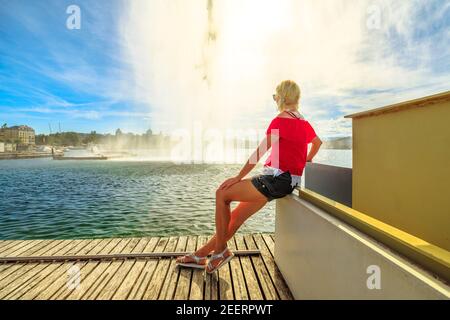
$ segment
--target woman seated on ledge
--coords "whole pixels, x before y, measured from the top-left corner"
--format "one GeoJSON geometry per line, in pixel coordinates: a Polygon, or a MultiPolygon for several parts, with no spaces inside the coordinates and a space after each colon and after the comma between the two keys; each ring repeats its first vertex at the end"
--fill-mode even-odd
{"type": "Polygon", "coordinates": [[[194,252],[177,259],[177,264],[181,266],[199,268],[205,268],[208,273],[212,273],[230,261],[234,255],[227,247],[227,241],[231,239],[241,225],[251,216],[265,206],[267,202],[291,194],[300,181],[306,162],[311,161],[318,151],[322,143],[309,123],[299,113],[300,88],[295,82],[288,80],[278,85],[273,98],[277,105],[279,113],[271,122],[266,132],[266,136],[237,176],[228,179],[222,183],[216,192],[216,208],[215,213],[216,233],[205,245],[194,252]],[[243,179],[255,166],[261,158],[272,146],[271,153],[264,165],[262,173],[243,179]],[[240,201],[238,205],[231,213],[230,206],[231,201],[240,201]],[[307,155],[308,143],[312,143],[312,147],[307,155]],[[207,255],[213,253],[208,262],[207,255]]]}

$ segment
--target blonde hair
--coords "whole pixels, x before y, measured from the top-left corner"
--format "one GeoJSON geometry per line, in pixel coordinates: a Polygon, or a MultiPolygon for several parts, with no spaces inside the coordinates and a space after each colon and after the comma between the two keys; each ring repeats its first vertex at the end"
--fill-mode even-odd
{"type": "Polygon", "coordinates": [[[278,103],[277,103],[279,111],[283,111],[287,109],[293,109],[298,110],[299,106],[299,102],[301,94],[300,88],[294,81],[290,80],[285,80],[280,83],[276,88],[276,93],[280,99],[278,103]]]}

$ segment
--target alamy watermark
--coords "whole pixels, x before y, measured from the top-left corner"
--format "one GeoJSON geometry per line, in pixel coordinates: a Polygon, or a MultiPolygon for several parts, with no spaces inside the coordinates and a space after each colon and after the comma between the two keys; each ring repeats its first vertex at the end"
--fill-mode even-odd
{"type": "Polygon", "coordinates": [[[271,129],[271,141],[270,145],[267,137],[264,131],[249,128],[245,129],[232,129],[222,130],[213,128],[203,129],[199,122],[194,125],[194,130],[190,130],[181,128],[171,132],[171,137],[173,140],[174,144],[170,146],[170,161],[178,164],[189,163],[194,163],[198,164],[205,163],[241,163],[246,160],[251,164],[257,164],[262,157],[268,154],[269,149],[271,149],[271,165],[277,167],[279,163],[279,146],[275,139],[279,136],[279,129],[271,129]]]}
{"type": "Polygon", "coordinates": [[[381,6],[377,4],[373,4],[368,7],[366,11],[367,15],[366,25],[367,29],[372,30],[377,30],[381,29],[381,19],[382,13],[381,6]]]}
{"type": "Polygon", "coordinates": [[[66,20],[66,25],[67,29],[72,30],[77,30],[81,29],[81,10],[79,6],[77,5],[71,5],[67,7],[66,12],[69,15],[66,20]]]}
{"type": "Polygon", "coordinates": [[[371,265],[367,267],[366,272],[366,273],[370,275],[367,279],[366,284],[368,289],[371,290],[380,290],[381,288],[381,270],[379,266],[377,265],[371,265]]]}
{"type": "Polygon", "coordinates": [[[74,265],[69,265],[67,272],[67,281],[66,285],[69,290],[75,290],[80,287],[81,279],[81,271],[78,265],[72,264],[74,265]]]}

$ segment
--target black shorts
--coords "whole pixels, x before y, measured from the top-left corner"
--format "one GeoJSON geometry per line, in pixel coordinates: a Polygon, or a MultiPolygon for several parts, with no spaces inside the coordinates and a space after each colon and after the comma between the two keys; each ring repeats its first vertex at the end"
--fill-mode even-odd
{"type": "Polygon", "coordinates": [[[292,180],[290,172],[287,171],[277,176],[260,174],[252,177],[251,180],[252,184],[270,201],[280,198],[292,193],[295,188],[290,185],[292,180]]]}

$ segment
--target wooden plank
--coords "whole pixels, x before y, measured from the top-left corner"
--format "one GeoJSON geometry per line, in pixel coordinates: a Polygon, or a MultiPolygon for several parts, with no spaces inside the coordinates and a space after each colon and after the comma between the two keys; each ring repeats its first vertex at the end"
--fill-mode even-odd
{"type": "Polygon", "coordinates": [[[35,270],[39,271],[41,269],[34,269],[39,265],[35,264],[29,264],[25,265],[17,265],[17,269],[13,272],[9,274],[0,281],[0,299],[6,295],[12,290],[13,290],[19,285],[25,281],[29,279],[30,275],[24,278],[23,275],[30,274],[34,274],[35,270]]]}
{"type": "MultiPolygon", "coordinates": [[[[93,240],[80,239],[76,239],[78,240],[74,240],[65,255],[78,255],[85,252],[90,252],[88,248],[92,248],[90,242],[93,240]]],[[[113,239],[104,239],[103,241],[99,242],[98,242],[97,246],[102,246],[100,245],[110,243],[107,241],[111,241],[113,239]]]]}
{"type": "Polygon", "coordinates": [[[167,244],[167,238],[155,237],[151,237],[149,242],[143,251],[143,253],[160,252],[164,251],[165,247],[167,244]]]}
{"type": "Polygon", "coordinates": [[[65,263],[60,262],[58,263],[51,263],[46,266],[41,270],[37,272],[34,269],[27,281],[23,281],[28,274],[24,274],[21,278],[20,285],[16,281],[13,288],[6,288],[1,291],[8,294],[2,295],[0,293],[0,299],[7,299],[16,300],[37,286],[37,284],[45,280],[48,276],[52,274],[60,267],[65,263]]]}
{"type": "MultiPolygon", "coordinates": [[[[125,260],[121,265],[117,271],[105,286],[101,290],[99,294],[95,299],[104,300],[110,300],[114,295],[121,285],[137,261],[134,258],[130,260],[125,260]]],[[[130,249],[129,253],[138,253],[142,252],[146,245],[148,241],[146,242],[140,241],[143,240],[139,238],[135,238],[130,241],[135,243],[134,247],[128,246],[125,248],[130,249]]]]}
{"type": "MultiPolygon", "coordinates": [[[[230,261],[230,266],[234,296],[235,300],[248,300],[249,298],[247,286],[241,264],[240,257],[236,257],[230,261]]],[[[232,251],[236,251],[235,236],[228,242],[229,247],[232,251]]]]}
{"type": "MultiPolygon", "coordinates": [[[[65,263],[59,270],[59,275],[57,275],[57,279],[49,282],[51,283],[45,290],[41,290],[38,294],[34,295],[33,299],[46,300],[60,298],[75,290],[82,290],[82,287],[86,286],[85,280],[89,272],[87,266],[89,262],[83,261],[84,262],[72,263],[65,263]],[[79,287],[69,288],[69,284],[71,273],[71,268],[76,265],[79,268],[81,277],[79,287]]],[[[108,252],[120,242],[120,239],[105,239],[99,243],[93,240],[76,240],[76,246],[70,249],[68,253],[73,254],[81,252],[85,253],[94,252],[108,252]]]]}
{"type": "MultiPolygon", "coordinates": [[[[203,300],[204,296],[205,284],[205,270],[203,269],[193,269],[190,292],[189,293],[189,300],[203,300]]],[[[198,236],[196,250],[200,249],[202,246],[206,244],[208,240],[209,240],[207,236],[198,236]]]]}
{"type": "Polygon", "coordinates": [[[238,235],[229,241],[229,246],[232,251],[240,250],[242,255],[236,257],[214,275],[206,275],[202,269],[177,268],[174,257],[155,259],[140,259],[135,254],[158,252],[182,254],[196,250],[208,240],[207,236],[189,237],[116,239],[78,240],[35,240],[3,243],[4,252],[17,254],[22,257],[30,255],[43,256],[63,255],[68,256],[79,256],[130,254],[133,259],[110,261],[78,261],[75,265],[79,266],[82,277],[81,285],[75,291],[68,288],[68,268],[74,264],[66,261],[47,263],[20,263],[0,265],[0,298],[7,299],[154,299],[190,299],[194,300],[209,299],[294,299],[274,261],[274,242],[271,234],[257,235],[238,235]],[[260,255],[246,256],[244,250],[260,251],[260,255]]]}
{"type": "MultiPolygon", "coordinates": [[[[219,299],[222,300],[234,300],[233,287],[230,262],[228,264],[224,266],[219,270],[217,272],[218,283],[218,287],[219,299]]],[[[233,242],[233,240],[232,240],[228,242],[233,242]]],[[[228,243],[227,246],[229,246],[228,243]]],[[[234,259],[237,257],[233,258],[234,259]]]]}
{"type": "Polygon", "coordinates": [[[4,247],[9,245],[15,240],[0,240],[0,253],[1,253],[4,247]]]}
{"type": "MultiPolygon", "coordinates": [[[[34,299],[42,293],[43,294],[48,293],[47,298],[58,289],[65,284],[67,284],[67,274],[68,270],[73,264],[65,264],[63,263],[53,272],[32,288],[23,293],[23,295],[19,297],[22,299],[29,300],[34,299]]],[[[64,254],[76,253],[82,249],[83,247],[87,245],[87,242],[80,241],[75,239],[71,244],[71,245],[67,247],[68,251],[64,254]]],[[[81,265],[83,265],[86,263],[81,263],[76,265],[81,269],[81,265]]]]}
{"type": "MultiPolygon", "coordinates": [[[[264,263],[262,256],[258,255],[259,256],[251,256],[250,259],[252,263],[261,288],[264,294],[265,299],[270,300],[278,300],[279,298],[277,291],[269,273],[264,263]]],[[[258,249],[258,248],[251,234],[244,235],[244,239],[247,249],[258,249]]]]}
{"type": "Polygon", "coordinates": [[[0,256],[4,256],[4,252],[14,247],[18,248],[25,245],[25,244],[30,241],[22,240],[11,240],[7,241],[3,241],[1,246],[0,249],[0,256]]]}
{"type": "MultiPolygon", "coordinates": [[[[56,295],[51,297],[54,299],[58,299],[77,300],[84,299],[86,295],[94,290],[96,286],[102,278],[101,279],[102,274],[107,267],[112,263],[108,261],[105,262],[89,261],[86,266],[82,270],[82,280],[79,286],[74,290],[69,288],[65,286],[61,289],[64,289],[56,295]]],[[[114,246],[115,247],[110,248],[110,252],[119,252],[124,249],[130,241],[129,237],[128,238],[120,239],[119,243],[114,246]]]]}
{"type": "MultiPolygon", "coordinates": [[[[160,259],[151,279],[143,296],[143,300],[156,300],[160,293],[163,284],[167,275],[169,265],[170,261],[169,259],[160,259]]],[[[166,247],[165,246],[165,251],[172,251],[176,246],[179,237],[170,237],[166,247]]]]}
{"type": "MultiPolygon", "coordinates": [[[[179,272],[179,276],[175,293],[174,300],[188,300],[191,282],[193,272],[192,268],[180,268],[179,272]]],[[[196,248],[197,242],[197,236],[189,236],[188,239],[186,249],[187,252],[194,252],[196,248]]]]}
{"type": "MultiPolygon", "coordinates": [[[[204,288],[204,299],[207,300],[218,300],[219,298],[218,279],[216,274],[209,274],[205,272],[204,275],[204,279],[205,283],[204,288]]],[[[212,235],[207,237],[207,240],[211,239],[212,235]]]]}
{"type": "MultiPolygon", "coordinates": [[[[21,281],[25,281],[29,278],[23,278],[23,274],[30,272],[38,272],[44,267],[35,262],[30,264],[16,264],[7,270],[6,275],[1,276],[0,285],[0,291],[3,291],[11,283],[21,283],[21,281]]],[[[55,240],[53,241],[32,241],[27,245],[18,250],[14,250],[14,254],[34,254],[38,255],[47,252],[57,245],[60,241],[55,240]]]]}
{"type": "MultiPolygon", "coordinates": [[[[64,288],[66,292],[60,297],[58,299],[78,300],[82,299],[86,299],[89,294],[93,292],[103,278],[102,277],[103,273],[112,262],[110,261],[101,262],[95,261],[89,261],[86,265],[82,270],[82,273],[85,274],[82,281],[81,286],[76,289],[78,290],[68,290],[68,288],[64,288]]],[[[108,252],[113,252],[118,250],[122,250],[128,246],[131,240],[130,238],[122,238],[118,243],[108,248],[108,252]]],[[[105,252],[103,249],[101,252],[105,252]]]]}
{"type": "Polygon", "coordinates": [[[19,264],[11,263],[7,264],[5,263],[0,265],[0,281],[7,277],[12,273],[16,271],[16,270],[20,268],[25,264],[19,264]]]}
{"type": "MultiPolygon", "coordinates": [[[[11,240],[8,245],[4,246],[2,250],[1,249],[0,257],[4,256],[4,252],[10,252],[8,251],[12,248],[19,248],[25,245],[28,241],[19,241],[11,240]]],[[[8,269],[9,269],[14,265],[12,264],[0,263],[0,279],[2,279],[3,278],[2,273],[3,273],[8,269]]]]}
{"type": "MultiPolygon", "coordinates": [[[[160,295],[158,297],[159,300],[172,300],[174,297],[181,269],[176,266],[176,259],[171,259],[169,267],[168,274],[162,286],[160,295]]],[[[186,251],[186,247],[188,238],[187,236],[179,236],[177,244],[175,251],[186,251]]]]}
{"type": "MultiPolygon", "coordinates": [[[[51,245],[55,241],[34,240],[29,241],[19,241],[19,246],[14,246],[4,252],[4,254],[9,255],[18,255],[16,256],[31,254],[37,251],[43,247],[51,247],[51,245]]],[[[0,267],[0,271],[7,270],[6,274],[10,274],[15,271],[22,268],[24,264],[17,265],[9,264],[2,264],[0,267]]],[[[0,276],[1,280],[5,276],[0,276]]],[[[5,275],[5,273],[2,274],[5,275]]]]}
{"type": "Polygon", "coordinates": [[[43,240],[32,240],[30,241],[19,243],[18,247],[14,246],[13,246],[2,253],[2,256],[8,256],[6,255],[16,256],[20,255],[23,252],[29,252],[29,250],[31,250],[36,246],[40,244],[45,244],[43,240]]]}
{"type": "MultiPolygon", "coordinates": [[[[120,285],[112,297],[113,300],[123,300],[127,299],[133,288],[137,284],[136,282],[142,272],[147,260],[136,260],[129,273],[125,277],[120,285]]],[[[142,252],[146,251],[153,250],[156,245],[158,241],[158,238],[142,238],[139,244],[135,247],[135,252],[142,252]]]]}
{"type": "Polygon", "coordinates": [[[0,274],[0,292],[5,287],[16,280],[16,279],[20,278],[21,275],[37,266],[37,264],[33,263],[31,264],[15,264],[5,271],[0,274]]]}
{"type": "MultiPolygon", "coordinates": [[[[52,251],[50,250],[63,240],[33,240],[28,245],[24,246],[17,250],[10,254],[21,256],[32,254],[38,256],[52,251]]],[[[29,264],[11,264],[13,265],[12,269],[18,269],[21,273],[21,268],[29,264]]],[[[33,265],[37,266],[38,264],[33,265]]]]}
{"type": "MultiPolygon", "coordinates": [[[[110,262],[106,261],[105,262],[101,261],[95,270],[99,269],[101,272],[97,273],[97,276],[89,289],[85,291],[81,299],[84,300],[92,300],[96,299],[103,289],[107,286],[109,282],[115,275],[118,271],[118,269],[122,266],[124,262],[123,260],[115,261],[114,260],[110,262]],[[105,265],[105,268],[102,268],[102,265],[105,265]]],[[[122,253],[129,252],[137,245],[139,239],[133,238],[124,239],[126,242],[126,244],[121,250],[122,253]]]]}
{"type": "Polygon", "coordinates": [[[72,253],[73,254],[82,255],[87,254],[94,251],[95,253],[99,247],[104,246],[108,243],[107,241],[112,239],[85,239],[81,240],[77,240],[75,241],[73,246],[71,247],[67,253],[68,255],[72,253]]]}
{"type": "MultiPolygon", "coordinates": [[[[59,281],[60,285],[53,293],[50,299],[63,299],[72,294],[82,294],[91,284],[86,279],[92,270],[93,266],[97,263],[90,261],[77,261],[76,263],[70,262],[65,263],[62,272],[61,277],[59,281]],[[72,277],[73,277],[71,270],[74,266],[78,267],[80,274],[80,282],[78,286],[70,286],[72,277]]],[[[112,250],[121,242],[114,239],[91,239],[86,241],[88,243],[76,253],[83,255],[85,254],[107,252],[112,250]]]]}
{"type": "MultiPolygon", "coordinates": [[[[8,276],[15,271],[27,265],[28,264],[16,264],[10,263],[12,264],[6,264],[0,265],[0,280],[3,279],[8,276]]],[[[24,254],[28,254],[33,253],[33,250],[35,250],[40,247],[37,247],[33,246],[26,249],[22,247],[21,251],[15,251],[18,253],[23,252],[24,254]]],[[[38,240],[34,242],[43,242],[41,241],[43,240],[38,240]]],[[[32,242],[34,241],[27,241],[24,243],[29,242],[27,243],[32,242]]]]}
{"type": "MultiPolygon", "coordinates": [[[[16,281],[16,284],[21,283],[11,292],[4,298],[13,299],[19,299],[24,295],[29,292],[34,292],[40,288],[40,284],[45,282],[46,278],[50,276],[55,274],[56,270],[61,267],[64,263],[48,263],[44,264],[39,264],[37,267],[22,275],[20,281],[16,281]],[[25,281],[21,281],[25,279],[29,279],[25,281]]],[[[73,240],[58,240],[58,244],[47,251],[45,248],[36,253],[39,254],[43,253],[50,254],[64,254],[68,252],[73,246],[73,240]]]]}
{"type": "MultiPolygon", "coordinates": [[[[3,253],[3,252],[7,252],[10,248],[22,246],[26,244],[26,241],[8,240],[4,241],[2,241],[3,244],[0,249],[0,257],[4,256],[3,253]]],[[[0,279],[2,278],[1,273],[5,271],[11,267],[13,265],[11,264],[0,263],[0,279]]]]}
{"type": "Polygon", "coordinates": [[[275,255],[275,239],[274,235],[268,234],[263,234],[263,238],[269,248],[270,251],[272,256],[274,257],[275,255]]]}
{"type": "MultiPolygon", "coordinates": [[[[140,299],[143,297],[148,285],[152,278],[156,268],[160,260],[151,259],[146,262],[141,272],[136,280],[136,282],[132,289],[128,295],[127,299],[135,300],[140,299]]],[[[156,245],[150,246],[150,243],[143,252],[148,252],[157,251],[159,252],[164,250],[168,243],[168,238],[152,238],[158,241],[157,242],[156,245]]],[[[152,241],[149,242],[152,243],[152,241]]]]}
{"type": "MultiPolygon", "coordinates": [[[[109,260],[143,259],[156,258],[172,258],[185,255],[187,253],[183,250],[181,253],[180,251],[174,252],[164,252],[142,253],[127,253],[107,254],[85,255],[59,255],[31,256],[9,257],[0,257],[0,263],[20,263],[43,262],[66,262],[71,261],[94,260],[102,261],[109,260]]],[[[239,250],[234,252],[236,256],[241,255],[250,255],[259,254],[259,250],[239,250]]]]}
{"type": "Polygon", "coordinates": [[[28,245],[33,242],[36,244],[43,241],[44,240],[31,240],[27,241],[13,241],[7,246],[3,248],[0,254],[0,256],[5,256],[25,246],[26,245],[28,245]]]}
{"type": "MultiPolygon", "coordinates": [[[[54,271],[60,264],[39,264],[34,268],[29,271],[22,274],[11,283],[3,287],[0,293],[0,299],[16,299],[21,296],[25,292],[36,285],[40,281],[42,277],[44,278],[50,273],[54,271]]],[[[41,249],[36,252],[37,254],[46,253],[48,252],[50,254],[63,252],[67,251],[67,247],[65,241],[61,240],[59,240],[52,242],[48,242],[47,246],[41,249]],[[49,248],[47,247],[52,246],[49,248]]]]}
{"type": "Polygon", "coordinates": [[[47,241],[46,239],[43,243],[36,246],[29,251],[21,252],[18,258],[27,256],[32,255],[37,257],[44,256],[51,256],[67,252],[73,245],[73,240],[53,240],[47,241]]]}
{"type": "Polygon", "coordinates": [[[62,240],[44,240],[39,243],[33,247],[28,249],[28,250],[17,252],[16,251],[13,255],[17,256],[21,256],[34,255],[39,256],[45,254],[57,245],[61,243],[62,240]]]}
{"type": "MultiPolygon", "coordinates": [[[[253,269],[252,263],[249,256],[241,256],[240,259],[242,266],[246,283],[247,285],[250,300],[263,300],[264,296],[259,285],[257,277],[253,269]]],[[[238,249],[244,250],[246,247],[243,238],[244,237],[240,234],[235,235],[236,245],[238,249]]]]}
{"type": "MultiPolygon", "coordinates": [[[[293,300],[293,296],[282,275],[275,262],[272,254],[268,245],[264,240],[264,235],[258,234],[253,237],[257,244],[258,248],[261,252],[261,255],[263,259],[267,269],[275,286],[279,296],[283,300],[293,300]]],[[[271,244],[273,244],[272,240],[269,236],[271,244]]]]}

